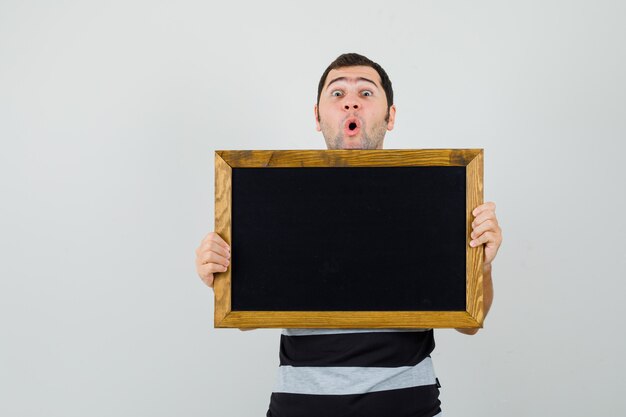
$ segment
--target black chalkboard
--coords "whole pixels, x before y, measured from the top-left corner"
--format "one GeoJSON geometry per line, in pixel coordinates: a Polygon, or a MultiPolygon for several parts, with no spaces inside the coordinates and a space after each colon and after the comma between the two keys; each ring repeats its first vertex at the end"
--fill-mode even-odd
{"type": "Polygon", "coordinates": [[[465,167],[420,166],[416,167],[288,168],[232,168],[232,252],[238,255],[232,274],[232,311],[404,311],[466,311],[466,249],[465,234],[466,188],[465,167]]]}
{"type": "Polygon", "coordinates": [[[215,151],[215,230],[231,247],[231,264],[225,272],[215,274],[215,327],[301,327],[346,328],[481,327],[483,318],[482,273],[483,247],[469,247],[473,209],[482,203],[483,149],[415,149],[411,150],[293,150],[215,151]]]}

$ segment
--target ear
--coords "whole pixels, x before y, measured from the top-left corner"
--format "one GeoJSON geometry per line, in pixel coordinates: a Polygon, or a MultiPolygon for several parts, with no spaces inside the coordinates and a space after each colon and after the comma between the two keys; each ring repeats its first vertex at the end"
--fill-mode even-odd
{"type": "Polygon", "coordinates": [[[316,129],[318,132],[321,131],[320,121],[319,120],[318,106],[316,103],[314,106],[314,113],[315,117],[316,129]]]}
{"type": "Polygon", "coordinates": [[[391,131],[393,129],[395,121],[396,108],[395,105],[392,105],[389,109],[389,116],[387,124],[387,130],[391,131]]]}

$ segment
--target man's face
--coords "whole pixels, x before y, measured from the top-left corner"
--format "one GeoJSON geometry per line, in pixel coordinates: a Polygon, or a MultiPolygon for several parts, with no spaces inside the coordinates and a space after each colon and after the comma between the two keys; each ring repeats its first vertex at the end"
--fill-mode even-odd
{"type": "Polygon", "coordinates": [[[323,133],[328,149],[382,149],[385,132],[393,128],[395,117],[395,106],[391,106],[387,119],[387,99],[378,74],[376,70],[367,66],[353,66],[330,70],[320,95],[319,106],[315,105],[316,128],[323,133]]]}

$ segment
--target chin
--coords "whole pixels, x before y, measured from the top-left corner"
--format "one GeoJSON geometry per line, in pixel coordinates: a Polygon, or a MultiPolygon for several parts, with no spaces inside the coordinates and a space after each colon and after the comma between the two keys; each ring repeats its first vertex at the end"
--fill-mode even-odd
{"type": "Polygon", "coordinates": [[[342,141],[341,146],[342,149],[356,149],[360,150],[364,149],[362,141],[359,140],[351,143],[346,143],[346,141],[342,141]]]}

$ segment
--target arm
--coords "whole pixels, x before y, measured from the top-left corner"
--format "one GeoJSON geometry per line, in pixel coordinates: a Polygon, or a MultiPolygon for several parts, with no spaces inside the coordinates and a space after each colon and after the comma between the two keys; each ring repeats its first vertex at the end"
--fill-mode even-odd
{"type": "MultiPolygon", "coordinates": [[[[483,268],[483,295],[484,315],[485,319],[493,302],[492,263],[502,242],[502,232],[499,226],[495,212],[495,203],[491,202],[487,202],[475,208],[472,213],[475,218],[472,224],[473,230],[471,234],[472,241],[470,242],[470,246],[474,247],[481,244],[485,244],[485,254],[483,268]]],[[[456,330],[464,334],[473,335],[477,333],[479,329],[475,328],[457,328],[456,330]]]]}

